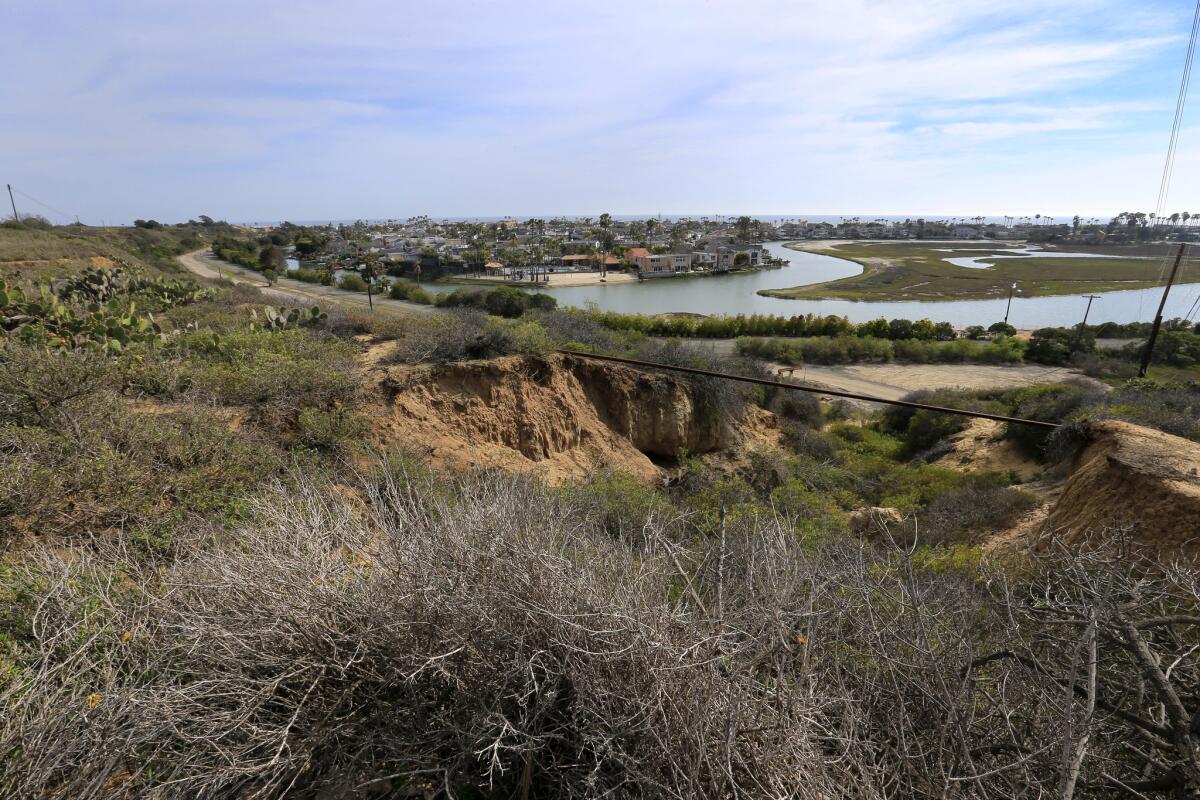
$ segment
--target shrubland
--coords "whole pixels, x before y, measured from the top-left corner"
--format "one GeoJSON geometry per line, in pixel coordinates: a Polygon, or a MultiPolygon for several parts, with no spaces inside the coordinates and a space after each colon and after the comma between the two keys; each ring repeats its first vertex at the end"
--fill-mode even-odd
{"type": "MultiPolygon", "coordinates": [[[[126,282],[112,296],[136,320],[155,315],[156,335],[121,347],[27,338],[7,329],[0,343],[0,786],[1,797],[762,797],[865,798],[1187,796],[1200,777],[1192,730],[1200,673],[1195,644],[1198,574],[1190,564],[1147,560],[1116,530],[1083,545],[1004,555],[979,546],[1039,501],[1010,477],[939,468],[935,455],[960,420],[916,410],[842,420],[809,397],[699,377],[692,386],[703,413],[731,415],[752,402],[777,413],[785,446],[751,453],[737,469],[718,471],[685,452],[657,486],[605,469],[581,483],[555,486],[495,471],[437,472],[399,443],[376,440],[359,358],[363,347],[393,339],[391,362],[409,364],[575,349],[762,375],[753,359],[714,356],[569,310],[529,308],[510,318],[463,307],[414,321],[353,311],[267,309],[256,290],[224,284],[159,291],[162,307],[144,312],[126,282]],[[893,507],[904,520],[866,536],[852,530],[856,509],[893,507]]],[[[1009,410],[1058,422],[1139,413],[1162,425],[1186,427],[1191,391],[1135,381],[1105,394],[1091,384],[923,396],[936,404],[1009,410]]],[[[89,305],[70,291],[57,299],[85,317],[89,305]]],[[[1027,444],[1048,459],[1059,451],[1038,440],[1027,444]]]]}

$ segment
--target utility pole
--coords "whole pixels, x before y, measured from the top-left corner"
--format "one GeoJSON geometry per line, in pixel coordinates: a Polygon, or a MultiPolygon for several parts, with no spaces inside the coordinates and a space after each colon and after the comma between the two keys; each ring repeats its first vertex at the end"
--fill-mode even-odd
{"type": "Polygon", "coordinates": [[[1138,377],[1145,377],[1152,358],[1153,350],[1161,326],[1164,308],[1172,285],[1176,279],[1179,271],[1183,255],[1186,248],[1186,243],[1180,243],[1174,261],[1173,267],[1163,292],[1151,332],[1150,337],[1143,352],[1139,369],[1138,377]]]}
{"type": "Polygon", "coordinates": [[[1013,282],[1011,285],[1006,308],[1006,312],[1003,320],[1005,324],[1008,324],[1011,307],[1011,302],[1017,286],[1017,282],[1013,282]]]}
{"type": "Polygon", "coordinates": [[[1100,295],[1087,295],[1088,302],[1082,322],[1080,323],[1079,332],[1076,341],[1077,348],[1081,345],[1085,327],[1092,303],[1095,299],[1099,299],[1100,295]]]}
{"type": "Polygon", "coordinates": [[[12,205],[14,221],[20,222],[19,216],[15,205],[15,201],[13,198],[13,193],[12,188],[10,184],[6,184],[7,189],[10,197],[10,202],[12,205]]]}

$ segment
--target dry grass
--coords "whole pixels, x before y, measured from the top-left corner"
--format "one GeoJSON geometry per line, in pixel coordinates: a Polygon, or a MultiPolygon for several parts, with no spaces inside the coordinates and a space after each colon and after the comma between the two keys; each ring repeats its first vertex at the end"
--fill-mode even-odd
{"type": "Polygon", "coordinates": [[[670,505],[647,504],[637,524],[612,527],[603,510],[514,477],[480,473],[447,484],[396,458],[368,474],[358,490],[280,489],[260,499],[255,520],[225,542],[197,544],[167,567],[137,567],[124,551],[32,557],[4,582],[28,615],[14,636],[22,655],[1,693],[0,751],[8,759],[0,787],[5,797],[354,797],[375,795],[461,797],[699,797],[826,798],[1001,797],[1056,792],[1073,773],[1074,797],[1109,797],[1120,785],[1187,779],[1197,760],[1185,741],[1190,720],[1164,704],[1193,709],[1198,666],[1189,631],[1197,601],[1196,573],[1190,569],[1138,570],[1129,553],[1059,551],[1021,566],[985,565],[973,549],[869,548],[844,538],[800,542],[787,521],[768,514],[738,517],[700,541],[670,505]],[[1101,652],[1089,679],[1087,648],[1101,652]]]}

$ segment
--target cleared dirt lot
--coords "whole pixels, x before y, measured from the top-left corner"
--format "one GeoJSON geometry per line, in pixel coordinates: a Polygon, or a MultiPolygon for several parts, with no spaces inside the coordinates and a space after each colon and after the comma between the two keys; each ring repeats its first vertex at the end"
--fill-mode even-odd
{"type": "MultiPolygon", "coordinates": [[[[1039,383],[1061,381],[1081,373],[1067,368],[1026,365],[1011,366],[956,364],[915,364],[891,363],[836,366],[807,365],[795,368],[792,377],[813,384],[890,399],[899,399],[913,390],[949,387],[957,387],[970,389],[1011,388],[1039,383]]],[[[735,340],[691,339],[686,341],[688,345],[725,354],[736,352],[735,340]]],[[[792,368],[772,363],[772,369],[783,370],[786,375],[792,368]]]]}
{"type": "Polygon", "coordinates": [[[1080,373],[1069,369],[1035,366],[874,364],[870,365],[826,366],[815,365],[796,368],[794,377],[811,382],[888,399],[899,399],[913,390],[949,387],[975,389],[998,388],[1012,388],[1034,384],[1060,381],[1080,373]]]}

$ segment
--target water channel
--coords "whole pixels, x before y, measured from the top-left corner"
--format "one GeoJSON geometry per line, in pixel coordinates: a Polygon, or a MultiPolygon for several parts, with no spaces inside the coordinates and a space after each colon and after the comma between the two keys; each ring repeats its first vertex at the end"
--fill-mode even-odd
{"type": "MultiPolygon", "coordinates": [[[[1006,299],[946,301],[868,301],[785,299],[758,295],[759,290],[791,287],[834,280],[859,274],[862,268],[854,262],[831,256],[785,248],[783,242],[771,242],[764,245],[772,256],[790,261],[787,267],[731,274],[657,279],[642,282],[542,289],[564,306],[584,307],[593,304],[601,310],[647,314],[686,312],[710,315],[764,314],[789,315],[805,314],[838,315],[859,323],[877,317],[946,320],[957,326],[986,325],[1004,318],[1006,299]]],[[[1020,329],[1078,324],[1088,302],[1080,295],[1026,298],[1018,296],[1013,300],[1009,321],[1020,329]]],[[[1161,289],[1105,292],[1093,304],[1088,322],[1127,322],[1153,319],[1161,289]]],[[[1186,284],[1175,287],[1164,312],[1167,318],[1186,315],[1200,290],[1200,284],[1186,284]]],[[[451,291],[456,285],[426,285],[431,291],[451,291]]],[[[1039,251],[1021,252],[1025,255],[1043,256],[1039,251]]],[[[1064,256],[1058,253],[1044,253],[1049,258],[1064,256]]],[[[1048,261],[1047,270],[1053,270],[1053,261],[1048,261]]]]}

